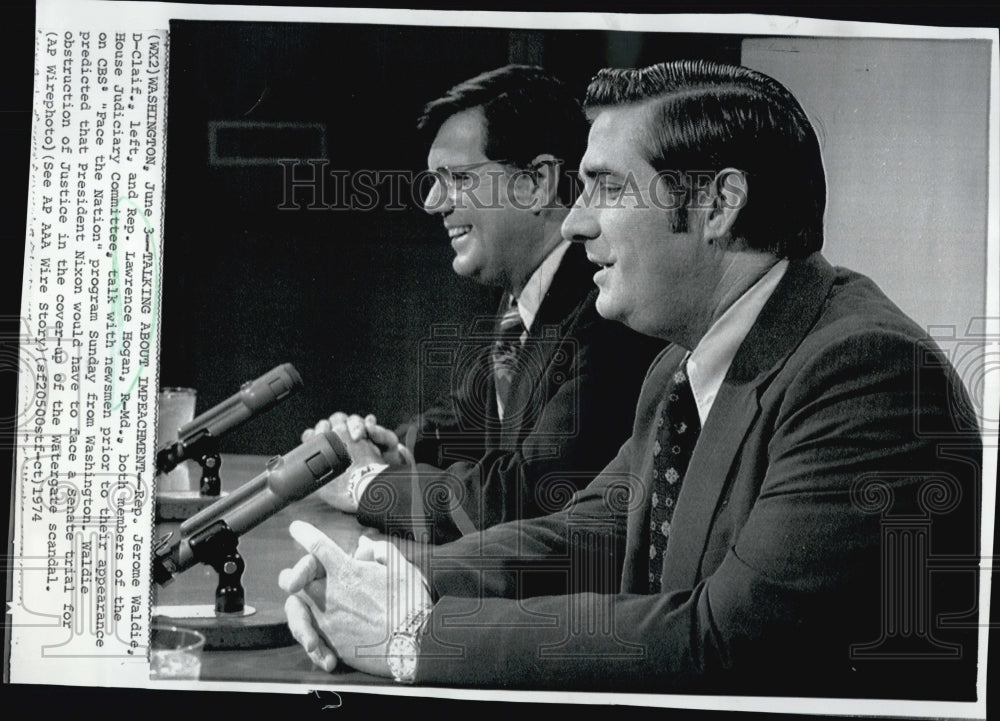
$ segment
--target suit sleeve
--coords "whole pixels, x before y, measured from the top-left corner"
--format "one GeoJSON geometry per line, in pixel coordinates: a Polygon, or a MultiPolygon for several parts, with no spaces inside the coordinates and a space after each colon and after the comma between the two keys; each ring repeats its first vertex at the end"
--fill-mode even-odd
{"type": "Polygon", "coordinates": [[[411,449],[417,462],[432,465],[440,465],[441,444],[442,438],[446,439],[460,432],[462,422],[455,409],[469,406],[470,401],[460,395],[454,396],[446,395],[435,402],[426,410],[395,428],[395,435],[411,449]]]}
{"type": "Polygon", "coordinates": [[[625,544],[630,499],[634,497],[639,480],[629,473],[631,441],[624,444],[616,457],[588,487],[576,493],[566,507],[557,513],[534,519],[521,519],[498,525],[480,533],[470,534],[443,546],[427,544],[404,544],[400,546],[410,562],[420,567],[429,582],[435,600],[445,597],[477,599],[495,597],[515,599],[565,593],[571,565],[584,561],[593,565],[595,571],[577,581],[585,584],[588,591],[611,594],[618,587],[625,544]]]}
{"type": "Polygon", "coordinates": [[[534,398],[547,398],[530,432],[515,448],[457,449],[464,457],[443,468],[418,463],[416,475],[401,467],[385,471],[366,490],[358,514],[360,522],[390,533],[409,535],[414,530],[427,530],[434,543],[442,543],[500,523],[554,513],[564,507],[574,492],[586,486],[608,463],[629,434],[642,381],[652,359],[663,343],[637,334],[596,314],[592,296],[583,306],[570,334],[562,341],[560,353],[566,353],[562,369],[546,371],[542,382],[556,385],[554,392],[549,388],[532,389],[534,398]]]}
{"type": "MultiPolygon", "coordinates": [[[[877,641],[887,625],[913,622],[911,617],[884,616],[886,593],[880,581],[886,517],[909,522],[923,511],[938,539],[934,552],[974,552],[978,538],[979,436],[957,420],[969,403],[959,383],[942,364],[917,362],[913,341],[884,333],[858,333],[807,355],[799,368],[792,368],[761,422],[771,426],[760,490],[732,547],[720,565],[693,587],[655,595],[606,594],[590,591],[584,579],[600,564],[579,559],[570,566],[563,588],[545,596],[512,593],[488,567],[481,571],[480,593],[449,593],[448,570],[438,570],[432,583],[444,592],[434,608],[430,630],[421,643],[418,682],[431,683],[651,691],[727,691],[743,693],[831,693],[861,693],[850,675],[862,662],[848,656],[850,639],[877,641]]],[[[948,678],[927,674],[928,663],[910,664],[909,694],[920,694],[923,684],[948,684],[948,678]]],[[[960,660],[938,666],[948,673],[975,663],[975,645],[960,648],[960,660]]],[[[528,535],[535,536],[547,526],[527,526],[528,535]]],[[[481,544],[488,548],[494,535],[487,531],[481,544]]],[[[918,597],[917,601],[938,602],[941,597],[918,597]]],[[[961,579],[950,578],[947,586],[962,585],[961,579]]],[[[870,692],[885,693],[877,681],[870,692]]],[[[535,549],[534,537],[520,540],[535,549]]],[[[913,646],[895,650],[913,654],[913,646]]]]}

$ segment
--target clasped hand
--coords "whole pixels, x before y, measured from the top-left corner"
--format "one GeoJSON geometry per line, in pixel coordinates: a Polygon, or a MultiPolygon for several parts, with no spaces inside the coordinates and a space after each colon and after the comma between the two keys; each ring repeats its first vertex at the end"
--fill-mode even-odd
{"type": "Polygon", "coordinates": [[[306,441],[315,434],[332,430],[341,438],[351,457],[351,466],[342,474],[316,492],[319,497],[334,508],[349,513],[356,513],[358,509],[357,501],[348,490],[348,481],[355,470],[370,464],[383,464],[392,465],[404,463],[399,451],[399,439],[393,431],[378,425],[376,417],[370,414],[363,418],[359,415],[336,412],[327,419],[320,420],[313,428],[307,429],[302,433],[302,442],[306,441]]]}
{"type": "Polygon", "coordinates": [[[307,553],[290,569],[281,570],[278,584],[289,596],[284,605],[290,631],[316,666],[328,672],[333,671],[340,660],[361,671],[380,676],[391,676],[386,655],[390,635],[410,614],[432,603],[423,574],[405,559],[397,547],[387,540],[374,541],[362,535],[353,558],[316,527],[301,521],[293,521],[289,530],[293,538],[307,553]]]}

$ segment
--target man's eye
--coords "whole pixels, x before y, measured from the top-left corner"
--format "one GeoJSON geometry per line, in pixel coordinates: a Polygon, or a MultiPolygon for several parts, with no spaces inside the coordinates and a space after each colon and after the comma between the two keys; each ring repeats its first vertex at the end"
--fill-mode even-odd
{"type": "Polygon", "coordinates": [[[465,189],[469,187],[471,183],[471,175],[467,173],[463,173],[452,173],[452,179],[455,187],[465,189]]]}

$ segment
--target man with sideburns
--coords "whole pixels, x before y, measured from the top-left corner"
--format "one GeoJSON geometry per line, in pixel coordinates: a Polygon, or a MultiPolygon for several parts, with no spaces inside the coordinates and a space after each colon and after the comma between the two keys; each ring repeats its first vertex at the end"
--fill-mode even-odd
{"type": "Polygon", "coordinates": [[[472,77],[426,105],[417,125],[429,142],[428,167],[432,181],[423,209],[441,218],[455,253],[452,265],[456,273],[504,290],[500,313],[452,349],[452,395],[443,406],[425,410],[412,425],[396,433],[377,424],[374,417],[336,413],[302,435],[334,428],[348,444],[352,467],[318,493],[329,504],[384,532],[441,543],[501,522],[544,515],[558,510],[608,463],[628,436],[644,372],[664,344],[599,316],[595,308],[597,293],[585,249],[563,240],[560,229],[575,194],[575,180],[563,168],[575,169],[586,143],[587,123],[579,102],[563,83],[537,66],[510,65],[472,77]],[[400,435],[421,462],[410,468],[398,451],[400,435]]]}
{"type": "Polygon", "coordinates": [[[636,70],[603,70],[592,80],[585,105],[592,122],[581,171],[586,185],[561,229],[595,263],[600,315],[670,342],[646,374],[630,437],[605,469],[562,510],[544,517],[500,525],[438,548],[362,540],[352,556],[310,525],[295,521],[289,531],[307,554],[280,576],[290,628],[316,664],[331,671],[339,662],[405,683],[629,691],[968,700],[975,699],[977,579],[974,570],[979,539],[982,442],[966,390],[939,348],[865,276],[829,264],[821,254],[826,185],[818,138],[800,105],[779,82],[748,68],[702,61],[678,61],[636,70]],[[954,572],[930,573],[933,560],[952,559],[954,572]]]}

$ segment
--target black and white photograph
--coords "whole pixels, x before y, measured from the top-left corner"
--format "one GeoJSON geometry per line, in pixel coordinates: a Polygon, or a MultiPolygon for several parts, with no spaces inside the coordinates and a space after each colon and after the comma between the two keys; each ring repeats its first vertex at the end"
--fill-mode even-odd
{"type": "MultiPolygon", "coordinates": [[[[989,48],[986,42],[474,28],[178,22],[171,25],[160,384],[197,388],[200,411],[224,401],[242,382],[288,362],[302,375],[304,389],[218,446],[238,456],[222,463],[224,485],[248,465],[285,452],[344,456],[323,489],[281,510],[240,542],[247,589],[292,637],[281,648],[203,652],[202,679],[392,682],[487,688],[967,700],[974,697],[977,625],[961,615],[976,606],[976,573],[908,575],[935,557],[974,556],[979,541],[978,406],[928,334],[949,327],[953,346],[978,332],[970,323],[985,302],[989,48]],[[677,384],[688,387],[689,409],[673,417],[677,384]]],[[[185,577],[157,593],[158,602],[212,604],[219,559],[188,570],[203,577],[199,595],[185,577]]],[[[227,515],[208,513],[173,538],[167,565],[185,556],[187,538],[227,515]]],[[[243,626],[261,634],[271,615],[223,622],[223,639],[238,647],[243,626]]]]}

